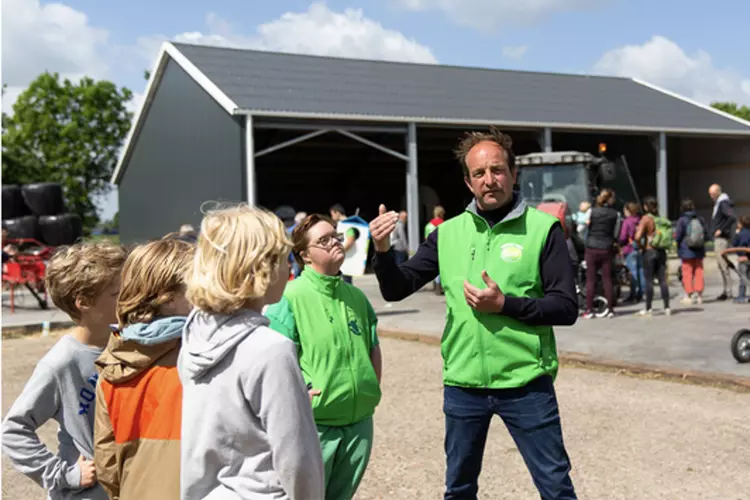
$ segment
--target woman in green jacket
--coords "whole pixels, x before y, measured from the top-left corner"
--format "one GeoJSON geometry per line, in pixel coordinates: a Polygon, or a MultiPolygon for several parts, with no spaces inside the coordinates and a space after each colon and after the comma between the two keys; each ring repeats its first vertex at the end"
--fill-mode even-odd
{"type": "Polygon", "coordinates": [[[326,500],[346,500],[352,498],[365,472],[372,448],[373,428],[372,415],[381,398],[380,384],[382,361],[377,334],[377,318],[371,305],[363,292],[342,280],[340,269],[344,261],[343,236],[336,232],[335,224],[327,216],[312,214],[301,222],[292,232],[293,254],[303,271],[299,278],[289,283],[280,302],[269,307],[266,313],[273,329],[287,336],[297,344],[301,369],[308,387],[321,444],[326,476],[326,500]]]}

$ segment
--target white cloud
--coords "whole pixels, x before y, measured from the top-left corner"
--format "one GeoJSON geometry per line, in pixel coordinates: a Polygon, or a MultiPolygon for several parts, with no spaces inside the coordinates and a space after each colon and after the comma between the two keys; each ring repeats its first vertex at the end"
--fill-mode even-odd
{"type": "Polygon", "coordinates": [[[35,77],[45,71],[58,72],[61,76],[75,81],[86,75],[97,79],[106,76],[108,69],[103,52],[108,39],[108,31],[90,25],[87,16],[81,12],[59,3],[40,5],[39,0],[3,0],[2,11],[2,79],[9,86],[2,102],[2,110],[9,113],[17,97],[35,77]]]}
{"type": "Polygon", "coordinates": [[[653,36],[650,40],[640,45],[628,45],[606,52],[594,66],[594,71],[603,74],[637,78],[707,104],[713,101],[732,101],[750,105],[750,78],[730,69],[716,67],[709,54],[704,51],[698,51],[691,55],[686,53],[680,46],[671,40],[662,36],[653,36]]]}
{"type": "Polygon", "coordinates": [[[502,48],[502,53],[504,57],[512,59],[516,59],[518,60],[522,59],[528,50],[528,46],[522,45],[520,46],[506,46],[502,48]]]}
{"type": "Polygon", "coordinates": [[[127,102],[125,106],[127,110],[131,112],[135,115],[140,107],[141,104],[144,98],[144,94],[139,92],[134,92],[133,90],[131,100],[127,102]]]}
{"type": "MultiPolygon", "coordinates": [[[[324,3],[313,3],[305,13],[287,12],[277,19],[258,26],[255,34],[247,35],[236,32],[230,23],[211,13],[207,18],[207,33],[193,31],[176,35],[172,41],[283,52],[409,62],[436,63],[436,59],[429,48],[395,30],[387,29],[379,23],[365,17],[362,9],[346,9],[342,12],[331,11],[324,3]]],[[[161,42],[168,38],[163,36],[156,36],[139,39],[139,49],[149,61],[153,62],[161,42]]]]}
{"type": "Polygon", "coordinates": [[[526,25],[539,22],[559,12],[587,10],[610,0],[392,0],[407,10],[416,11],[438,10],[444,12],[449,19],[459,24],[465,25],[483,31],[491,31],[502,26],[515,25],[526,25]]]}

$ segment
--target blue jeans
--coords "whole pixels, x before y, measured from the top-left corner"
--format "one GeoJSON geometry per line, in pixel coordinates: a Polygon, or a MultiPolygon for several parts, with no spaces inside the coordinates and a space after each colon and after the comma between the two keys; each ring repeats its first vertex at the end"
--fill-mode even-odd
{"type": "Polygon", "coordinates": [[[478,483],[489,426],[493,415],[500,416],[514,440],[521,455],[543,500],[568,500],[577,498],[570,476],[571,464],[564,445],[558,406],[551,376],[541,376],[523,387],[511,389],[474,389],[449,386],[444,386],[444,410],[446,421],[445,450],[447,460],[445,500],[477,499],[478,483]]]}
{"type": "Polygon", "coordinates": [[[645,276],[644,275],[642,255],[637,251],[633,251],[625,257],[625,264],[631,275],[630,296],[631,298],[642,297],[644,293],[645,276]]]}

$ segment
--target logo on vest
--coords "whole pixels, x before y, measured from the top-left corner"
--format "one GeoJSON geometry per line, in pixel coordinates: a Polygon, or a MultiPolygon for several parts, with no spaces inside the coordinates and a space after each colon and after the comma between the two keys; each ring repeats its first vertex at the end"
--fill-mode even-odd
{"type": "Polygon", "coordinates": [[[360,336],[361,335],[361,331],[358,324],[357,324],[356,320],[350,320],[348,324],[351,333],[355,335],[360,336]]]}
{"type": "Polygon", "coordinates": [[[506,262],[512,263],[517,262],[522,258],[523,252],[523,246],[516,244],[512,243],[508,243],[501,246],[501,259],[506,262]]]}

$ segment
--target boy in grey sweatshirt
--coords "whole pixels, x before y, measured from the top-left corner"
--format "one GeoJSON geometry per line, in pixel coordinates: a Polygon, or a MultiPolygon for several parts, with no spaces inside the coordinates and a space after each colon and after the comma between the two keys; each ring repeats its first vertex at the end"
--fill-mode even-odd
{"type": "Polygon", "coordinates": [[[110,334],[109,324],[115,321],[115,303],[119,287],[119,272],[125,258],[123,247],[106,244],[76,245],[58,252],[48,264],[46,276],[47,288],[55,305],[68,314],[78,325],[70,334],[64,336],[39,362],[21,394],[6,415],[2,430],[2,448],[16,468],[48,491],[48,498],[52,500],[106,500],[108,496],[96,481],[96,474],[93,462],[93,436],[97,374],[94,362],[102,352],[110,334]],[[52,418],[60,425],[58,433],[59,445],[56,455],[39,440],[36,430],[52,418]]]}
{"type": "Polygon", "coordinates": [[[321,451],[308,393],[298,363],[296,346],[287,338],[267,327],[269,321],[259,313],[265,305],[280,300],[289,273],[288,254],[292,248],[283,225],[274,215],[259,209],[242,206],[209,213],[203,220],[191,274],[187,280],[187,298],[197,308],[190,315],[184,328],[178,368],[183,387],[181,449],[181,500],[214,500],[225,499],[324,500],[324,478],[321,451]]]}

